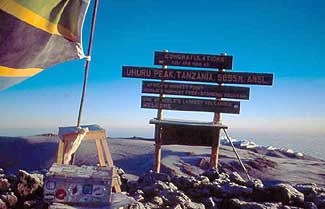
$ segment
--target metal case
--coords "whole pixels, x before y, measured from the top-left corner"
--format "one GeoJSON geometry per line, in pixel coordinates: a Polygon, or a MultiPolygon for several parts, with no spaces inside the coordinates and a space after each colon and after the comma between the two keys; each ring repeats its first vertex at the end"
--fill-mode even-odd
{"type": "Polygon", "coordinates": [[[89,205],[93,206],[98,205],[108,205],[110,201],[111,197],[112,189],[112,180],[114,176],[114,169],[110,167],[81,166],[69,165],[53,164],[49,171],[45,176],[43,191],[44,189],[44,201],[51,203],[55,202],[59,203],[63,203],[73,205],[89,205]]]}

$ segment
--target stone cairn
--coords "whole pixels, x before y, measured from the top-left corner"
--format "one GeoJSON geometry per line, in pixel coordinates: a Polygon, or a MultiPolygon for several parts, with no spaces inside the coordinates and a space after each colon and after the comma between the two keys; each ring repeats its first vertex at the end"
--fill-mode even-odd
{"type": "MultiPolygon", "coordinates": [[[[127,180],[125,172],[121,169],[118,169],[118,173],[121,179],[123,192],[134,199],[134,203],[126,208],[131,209],[167,208],[176,209],[257,209],[296,209],[300,208],[311,209],[325,209],[325,187],[314,184],[301,184],[293,185],[282,183],[276,183],[271,185],[265,186],[261,180],[257,179],[250,181],[246,181],[236,172],[231,172],[230,174],[220,173],[214,170],[207,171],[201,175],[189,177],[163,174],[157,174],[151,171],[146,173],[136,181],[127,180]]],[[[43,183],[43,175],[46,171],[30,174],[25,171],[20,170],[17,175],[8,175],[4,174],[4,170],[0,168],[0,209],[26,209],[30,208],[37,209],[43,209],[48,208],[48,205],[42,201],[43,197],[42,191],[43,183]]]]}

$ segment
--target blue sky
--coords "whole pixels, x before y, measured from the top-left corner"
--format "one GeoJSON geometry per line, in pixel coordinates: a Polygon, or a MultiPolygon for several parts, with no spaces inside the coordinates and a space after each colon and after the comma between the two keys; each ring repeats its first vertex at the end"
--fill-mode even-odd
{"type": "MultiPolygon", "coordinates": [[[[151,136],[154,128],[148,125],[148,120],[156,116],[156,110],[140,109],[141,79],[121,78],[121,65],[153,66],[153,51],[167,49],[174,52],[184,52],[218,54],[224,52],[234,56],[233,71],[260,72],[274,72],[274,87],[252,86],[250,100],[241,102],[241,115],[223,115],[223,121],[235,132],[271,132],[276,131],[300,133],[314,132],[325,133],[325,96],[325,29],[324,25],[325,15],[325,2],[320,0],[308,1],[291,0],[283,1],[278,0],[226,1],[205,0],[197,1],[188,0],[172,1],[168,0],[162,1],[136,0],[132,1],[100,1],[86,99],[82,124],[96,123],[106,128],[110,136],[131,136],[136,135],[151,136]]],[[[27,135],[50,131],[56,132],[58,126],[76,125],[82,85],[84,61],[80,60],[57,65],[20,84],[0,92],[0,135],[27,135]]],[[[213,117],[212,113],[166,111],[165,117],[211,121],[213,117]]],[[[84,35],[84,48],[87,49],[91,8],[85,24],[84,35]]]]}

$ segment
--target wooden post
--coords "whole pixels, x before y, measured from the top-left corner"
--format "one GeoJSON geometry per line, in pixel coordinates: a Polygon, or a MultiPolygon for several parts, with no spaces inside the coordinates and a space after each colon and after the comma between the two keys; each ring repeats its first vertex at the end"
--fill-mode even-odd
{"type": "MultiPolygon", "coordinates": [[[[218,165],[218,161],[220,142],[220,129],[218,126],[216,129],[215,137],[212,142],[211,152],[210,161],[210,169],[217,169],[218,165]]],[[[219,112],[215,112],[214,114],[213,123],[216,124],[220,124],[221,126],[222,122],[221,113],[219,112]]],[[[218,69],[219,72],[223,72],[225,70],[223,69],[218,69]]],[[[226,57],[226,53],[222,53],[221,55],[226,57]]],[[[220,100],[223,98],[218,98],[217,96],[216,100],[220,100]]],[[[217,85],[221,86],[224,84],[220,83],[217,85]]]]}
{"type": "MultiPolygon", "coordinates": [[[[155,152],[154,167],[154,171],[159,174],[160,170],[161,150],[162,140],[162,129],[160,125],[156,123],[155,128],[155,152]]],[[[158,109],[157,114],[157,120],[162,120],[163,118],[163,109],[158,109]]],[[[162,65],[162,67],[164,71],[167,70],[167,65],[162,65]]],[[[159,98],[160,96],[160,99],[164,97],[164,93],[160,93],[159,98]]],[[[161,83],[164,83],[165,80],[163,79],[162,78],[161,83]]],[[[168,50],[163,50],[164,52],[168,52],[168,50]]]]}

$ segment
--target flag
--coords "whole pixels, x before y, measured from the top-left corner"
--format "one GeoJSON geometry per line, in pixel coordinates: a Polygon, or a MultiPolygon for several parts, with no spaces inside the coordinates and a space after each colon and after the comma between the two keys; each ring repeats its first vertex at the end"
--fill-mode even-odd
{"type": "Polygon", "coordinates": [[[53,65],[75,59],[80,59],[85,57],[82,46],[82,29],[86,12],[88,8],[90,0],[0,0],[0,91],[20,82],[36,74],[53,65]]]}

